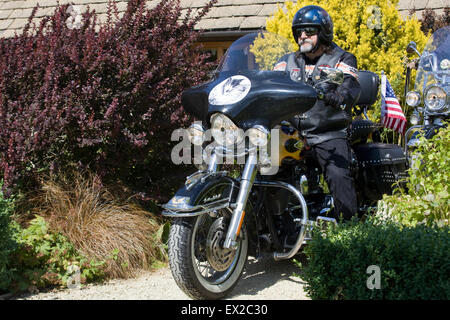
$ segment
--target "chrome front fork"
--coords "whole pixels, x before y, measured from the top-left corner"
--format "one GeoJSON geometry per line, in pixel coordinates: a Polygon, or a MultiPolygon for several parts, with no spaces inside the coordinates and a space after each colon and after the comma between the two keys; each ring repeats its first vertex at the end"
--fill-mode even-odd
{"type": "Polygon", "coordinates": [[[245,214],[245,207],[257,173],[257,156],[256,152],[250,152],[243,171],[241,179],[239,192],[233,212],[233,213],[226,237],[224,243],[224,248],[234,248],[236,244],[236,240],[239,235],[241,229],[245,214]]]}

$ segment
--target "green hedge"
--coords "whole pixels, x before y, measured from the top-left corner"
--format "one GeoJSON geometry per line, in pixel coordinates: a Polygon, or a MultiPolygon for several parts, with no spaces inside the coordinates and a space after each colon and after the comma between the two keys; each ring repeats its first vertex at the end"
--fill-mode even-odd
{"type": "Polygon", "coordinates": [[[305,253],[308,259],[308,263],[300,276],[308,283],[305,290],[312,299],[386,299],[392,300],[401,299],[450,299],[450,239],[448,226],[442,228],[419,225],[412,227],[403,227],[392,222],[381,222],[374,219],[370,219],[364,222],[351,222],[337,226],[332,226],[325,232],[314,232],[312,241],[305,249],[305,253]],[[368,268],[370,266],[379,266],[379,288],[369,289],[367,283],[374,284],[376,273],[368,268]]]}

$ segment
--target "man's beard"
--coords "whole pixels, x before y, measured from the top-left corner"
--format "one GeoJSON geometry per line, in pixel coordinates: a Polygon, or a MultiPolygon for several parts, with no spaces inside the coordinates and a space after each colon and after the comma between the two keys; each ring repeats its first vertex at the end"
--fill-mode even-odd
{"type": "Polygon", "coordinates": [[[301,40],[300,48],[300,52],[302,53],[306,53],[310,52],[314,49],[313,42],[312,40],[306,39],[302,41],[301,40]]]}

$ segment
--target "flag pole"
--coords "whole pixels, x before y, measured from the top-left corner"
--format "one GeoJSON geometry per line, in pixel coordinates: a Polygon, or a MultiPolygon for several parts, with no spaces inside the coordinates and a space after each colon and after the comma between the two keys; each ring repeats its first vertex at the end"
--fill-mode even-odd
{"type": "Polygon", "coordinates": [[[381,70],[380,89],[380,95],[381,99],[380,104],[380,123],[383,127],[383,120],[382,116],[383,110],[383,78],[385,74],[384,75],[384,70],[381,70]]]}

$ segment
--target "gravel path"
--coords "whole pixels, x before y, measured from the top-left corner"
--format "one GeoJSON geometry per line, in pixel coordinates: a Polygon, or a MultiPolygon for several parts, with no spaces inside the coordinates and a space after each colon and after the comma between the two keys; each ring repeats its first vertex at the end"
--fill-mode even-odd
{"type": "MultiPolygon", "coordinates": [[[[135,278],[123,280],[113,280],[103,284],[92,284],[80,289],[67,289],[35,294],[29,294],[14,298],[20,300],[145,300],[189,300],[190,298],[179,289],[172,277],[169,268],[163,268],[153,272],[144,272],[135,278]]],[[[264,257],[260,261],[250,260],[246,269],[240,281],[231,294],[226,300],[309,300],[303,289],[304,281],[292,274],[299,273],[300,269],[291,261],[281,261],[275,262],[271,257],[264,257]]]]}

